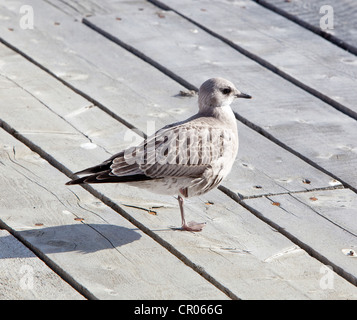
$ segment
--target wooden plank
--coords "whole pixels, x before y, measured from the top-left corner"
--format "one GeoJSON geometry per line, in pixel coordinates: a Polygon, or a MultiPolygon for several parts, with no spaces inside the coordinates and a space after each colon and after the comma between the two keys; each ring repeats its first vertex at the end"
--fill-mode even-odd
{"type": "MultiPolygon", "coordinates": [[[[45,2],[52,4],[56,8],[62,11],[68,15],[72,16],[76,19],[81,20],[85,16],[89,16],[97,14],[107,14],[111,12],[115,9],[114,1],[108,1],[104,2],[93,0],[83,0],[79,2],[78,1],[66,0],[65,1],[59,0],[49,0],[45,2]]],[[[118,1],[120,2],[124,0],[120,0],[118,1]]]]}
{"type": "Polygon", "coordinates": [[[355,217],[357,210],[356,198],[353,192],[346,190],[330,191],[315,191],[309,194],[305,193],[295,194],[294,197],[307,205],[313,210],[317,211],[328,220],[332,221],[341,227],[345,231],[355,235],[357,234],[357,221],[355,217]]]}
{"type": "MultiPolygon", "coordinates": [[[[36,23],[36,28],[30,31],[33,38],[24,38],[24,33],[17,30],[6,32],[6,39],[29,54],[62,80],[84,93],[122,118],[128,123],[147,133],[153,132],[166,124],[187,118],[197,111],[197,97],[191,98],[177,96],[184,88],[155,69],[116,45],[65,15],[60,13],[53,13],[53,8],[41,3],[41,7],[36,7],[39,17],[49,17],[36,23]],[[62,25],[52,25],[52,21],[60,19],[62,25]],[[87,39],[91,39],[98,45],[94,48],[87,39]],[[56,52],[56,62],[52,58],[53,52],[56,52]]],[[[225,182],[225,186],[245,197],[316,189],[341,185],[337,181],[315,169],[275,144],[238,122],[241,139],[239,157],[230,176],[225,182]],[[271,161],[277,165],[267,167],[266,161],[271,161]],[[312,182],[308,184],[304,183],[307,179],[312,182]]],[[[96,121],[81,121],[85,117],[96,118],[99,109],[77,97],[75,101],[61,98],[63,102],[55,111],[86,135],[90,134],[93,142],[100,140],[100,144],[108,151],[115,152],[123,147],[122,139],[107,139],[110,135],[125,136],[124,132],[108,116],[105,120],[106,128],[96,121]]],[[[20,78],[12,76],[26,67],[17,56],[2,48],[2,54],[6,59],[6,65],[2,66],[3,74],[26,90],[31,90],[32,94],[46,105],[59,98],[49,91],[38,90],[48,78],[32,77],[33,67],[20,78]]],[[[3,9],[8,16],[7,25],[16,23],[16,17],[13,12],[3,9]]],[[[51,88],[55,88],[56,84],[51,84],[51,88]]],[[[56,104],[50,106],[55,109],[56,104]]]]}
{"type": "MultiPolygon", "coordinates": [[[[338,298],[342,299],[355,297],[355,287],[334,273],[337,285],[331,290],[325,290],[320,284],[323,265],[278,232],[255,217],[241,206],[217,190],[201,197],[187,201],[186,207],[190,217],[198,221],[207,221],[208,225],[203,233],[175,232],[169,227],[177,226],[179,218],[176,200],[172,197],[164,197],[140,190],[140,198],[137,189],[126,186],[106,186],[95,186],[95,188],[123,208],[132,218],[151,230],[157,241],[165,241],[198,271],[206,273],[233,297],[281,299],[294,298],[332,299],[338,298]],[[156,216],[148,213],[149,209],[157,212],[156,216]]],[[[34,246],[42,246],[42,250],[59,264],[61,259],[65,260],[65,271],[77,270],[73,277],[87,286],[96,296],[117,298],[144,297],[167,298],[168,292],[174,292],[172,297],[185,296],[208,298],[217,295],[217,291],[212,292],[212,286],[200,283],[200,277],[193,282],[193,275],[184,268],[180,270],[182,263],[171,255],[167,258],[161,248],[155,250],[155,243],[144,244],[145,236],[116,214],[78,187],[69,188],[64,186],[65,177],[46,167],[50,172],[42,172],[38,165],[29,166],[31,157],[23,154],[25,161],[21,162],[23,170],[35,172],[27,182],[36,181],[35,186],[24,186],[23,177],[20,183],[27,194],[29,190],[36,195],[34,188],[52,190],[45,193],[51,200],[45,207],[46,214],[39,216],[12,208],[13,200],[8,204],[6,221],[19,228],[32,227],[26,231],[21,231],[34,246]],[[126,230],[127,237],[118,239],[118,228],[126,230]],[[33,225],[37,223],[43,223],[40,233],[45,232],[42,237],[33,225]],[[182,288],[168,290],[167,286],[175,287],[180,278],[182,288]],[[101,235],[110,240],[102,244],[101,235]],[[73,218],[85,218],[80,223],[73,218]],[[90,277],[93,273],[97,276],[94,280],[90,277]],[[103,285],[97,278],[102,276],[103,285]],[[137,232],[142,236],[137,239],[137,232]],[[103,272],[103,264],[107,267],[103,272]]],[[[53,112],[61,102],[54,98],[48,106],[38,100],[30,88],[25,89],[8,79],[1,77],[1,84],[4,106],[11,101],[12,113],[2,109],[3,120],[16,129],[19,133],[70,170],[95,163],[107,156],[107,152],[102,148],[80,148],[93,140],[78,131],[63,117],[53,112]]],[[[95,119],[100,123],[107,123],[108,115],[98,113],[97,117],[89,118],[92,123],[95,119]]],[[[41,91],[51,91],[52,82],[47,74],[48,81],[43,83],[41,91]]],[[[58,82],[57,88],[64,97],[72,93],[58,82]]],[[[38,69],[31,74],[36,79],[47,76],[44,72],[38,69]]],[[[16,147],[16,162],[22,159],[20,149],[16,147]]],[[[40,201],[34,196],[27,201],[40,201]]],[[[10,143],[10,155],[13,148],[10,143]]]]}
{"type": "MultiPolygon", "coordinates": [[[[246,119],[273,139],[278,141],[318,167],[327,171],[356,190],[357,171],[350,168],[357,168],[357,159],[354,154],[357,149],[357,129],[355,120],[343,114],[280,77],[270,72],[225,44],[199,29],[193,24],[169,11],[164,13],[165,18],[158,17],[157,8],[147,5],[144,10],[138,10],[138,5],[123,3],[121,7],[122,14],[132,18],[117,21],[114,16],[98,16],[88,18],[90,22],[103,32],[135,48],[184,79],[192,83],[199,84],[210,75],[219,75],[229,79],[237,84],[238,88],[249,92],[254,98],[252,103],[241,102],[237,109],[240,116],[246,119]],[[130,22],[135,19],[135,26],[130,22]]],[[[145,3],[140,3],[141,8],[145,3]]]]}
{"type": "Polygon", "coordinates": [[[300,24],[318,34],[320,34],[324,37],[342,47],[355,54],[357,53],[357,34],[355,30],[357,27],[355,18],[357,13],[355,3],[353,0],[332,0],[327,3],[323,0],[317,0],[313,2],[304,0],[284,1],[286,0],[254,0],[257,2],[300,24]],[[321,29],[320,20],[327,13],[324,11],[320,12],[321,7],[325,5],[330,5],[333,9],[333,20],[334,24],[333,29],[321,29]]]}
{"type": "MultiPolygon", "coordinates": [[[[164,252],[155,249],[155,244],[145,242],[144,235],[138,230],[127,225],[119,215],[113,215],[110,211],[84,191],[79,190],[67,191],[67,198],[61,191],[65,177],[58,177],[51,171],[51,177],[57,182],[50,185],[44,183],[50,173],[33,171],[38,165],[32,167],[28,165],[31,156],[38,159],[36,155],[29,155],[16,144],[16,160],[22,166],[26,165],[25,173],[31,179],[35,179],[35,185],[27,186],[23,178],[14,185],[21,184],[23,189],[22,193],[32,192],[30,206],[36,205],[36,216],[13,206],[14,200],[9,196],[15,192],[10,188],[8,198],[5,221],[9,222],[18,230],[18,234],[47,255],[98,298],[159,298],[164,299],[181,297],[222,298],[218,291],[213,294],[209,288],[193,278],[167,257],[164,252]],[[39,213],[39,201],[34,199],[40,184],[52,193],[51,197],[56,199],[46,206],[44,215],[39,213]],[[175,273],[185,289],[171,289],[166,287],[177,285],[176,278],[171,272],[175,273]],[[48,205],[55,214],[49,214],[48,205]],[[160,261],[165,262],[165,267],[160,266],[160,261]],[[69,204],[80,201],[77,206],[69,204]],[[166,271],[157,274],[157,269],[166,271]],[[28,173],[30,169],[36,177],[28,173]],[[146,261],[138,261],[138,256],[146,261]],[[73,219],[85,219],[80,222],[73,219]],[[61,205],[58,199],[67,206],[61,205]]],[[[200,209],[205,206],[207,211],[204,217],[211,220],[207,232],[203,237],[187,233],[177,233],[169,229],[163,229],[162,225],[173,223],[172,219],[166,219],[160,215],[167,214],[171,216],[177,215],[177,208],[169,210],[158,210],[161,220],[148,222],[153,216],[139,210],[131,210],[133,215],[144,215],[139,219],[157,230],[156,233],[177,246],[181,241],[180,251],[186,256],[192,258],[204,270],[216,277],[225,285],[244,298],[315,298],[319,299],[342,298],[354,298],[353,287],[334,274],[337,285],[333,290],[325,291],[320,285],[322,264],[311,258],[302,250],[241,208],[237,208],[235,203],[224,198],[222,194],[209,197],[210,202],[216,201],[212,208],[208,208],[201,199],[195,203],[190,202],[187,208],[195,218],[203,218],[200,209]],[[288,272],[293,266],[297,268],[294,273],[288,272]]],[[[145,193],[142,200],[148,203],[150,198],[145,193]]],[[[16,143],[11,141],[11,151],[16,143]]],[[[6,170],[14,178],[16,174],[6,170]]],[[[42,192],[41,201],[46,201],[42,192]]],[[[119,194],[117,189],[112,194],[119,194]]]]}
{"type": "Polygon", "coordinates": [[[5,230],[0,230],[0,267],[1,271],[0,280],[0,300],[23,300],[27,299],[50,300],[54,299],[65,300],[80,300],[85,298],[80,294],[61,278],[42,261],[34,255],[31,251],[8,232],[5,230]]]}
{"type": "Polygon", "coordinates": [[[261,214],[266,219],[272,220],[287,232],[319,254],[327,263],[337,269],[342,267],[341,272],[357,286],[357,271],[356,267],[357,247],[357,226],[355,217],[357,213],[356,204],[356,193],[346,189],[340,190],[313,192],[308,194],[272,196],[266,198],[252,199],[246,200],[246,203],[261,214]],[[334,227],[339,224],[339,228],[334,227]]]}
{"type": "MultiPolygon", "coordinates": [[[[78,158],[76,165],[82,163],[84,166],[84,163],[86,163],[88,155],[87,151],[82,151],[84,152],[77,153],[83,158],[78,158]]],[[[145,206],[151,205],[149,204],[152,203],[153,203],[153,196],[148,197],[145,199],[144,195],[141,204],[145,206]],[[147,201],[145,204],[145,200],[147,201]]],[[[156,221],[156,222],[155,226],[158,228],[162,227],[162,221],[164,221],[164,218],[166,217],[161,217],[161,213],[163,213],[164,207],[162,210],[158,210],[159,214],[159,218],[163,220],[156,221]]],[[[277,251],[273,251],[277,249],[275,246],[274,250],[270,251],[265,250],[265,253],[263,249],[260,253],[261,257],[262,256],[265,254],[269,253],[274,255],[277,254],[277,251]]],[[[148,216],[146,212],[143,212],[138,209],[136,213],[138,215],[142,215],[144,216],[143,221],[146,219],[153,218],[151,217],[146,217],[148,216]]],[[[200,204],[199,202],[200,208],[196,210],[199,218],[201,216],[198,211],[202,211],[206,210],[204,205],[203,204],[203,200],[200,204]]],[[[318,280],[320,275],[321,277],[321,274],[317,275],[317,273],[314,273],[315,279],[316,281],[312,282],[311,286],[317,286],[317,278],[318,280]]],[[[214,246],[217,246],[217,241],[213,241],[211,242],[207,242],[210,244],[210,250],[212,250],[211,248],[215,248],[216,250],[218,249],[214,246]]],[[[289,246],[287,247],[281,247],[282,250],[278,252],[290,252],[290,251],[286,249],[290,247],[289,246]]],[[[246,288],[250,286],[246,284],[245,286],[245,290],[247,290],[246,296],[250,296],[248,295],[252,293],[247,291],[249,291],[250,290],[246,288]]],[[[100,155],[104,157],[104,154],[105,156],[104,150],[99,151],[97,149],[96,152],[100,153],[100,155]]],[[[172,210],[173,216],[175,213],[177,217],[177,209],[175,204],[175,210],[172,210]]],[[[231,242],[227,245],[235,245],[237,244],[236,240],[231,242]]],[[[200,254],[202,255],[202,250],[197,250],[197,251],[193,253],[200,254]]],[[[176,225],[176,222],[173,221],[172,223],[168,223],[165,225],[176,225]]],[[[252,224],[254,225],[256,224],[256,220],[252,220],[252,224]]],[[[248,277],[248,276],[244,279],[252,279],[253,276],[248,277]]],[[[94,156],[93,155],[91,159],[91,160],[96,161],[98,160],[94,159],[94,156]]],[[[217,248],[222,249],[219,251],[224,251],[228,249],[223,250],[225,249],[221,250],[223,249],[219,247],[217,248]]],[[[203,261],[203,258],[201,257],[198,261],[203,261]]],[[[245,268],[245,275],[249,275],[246,273],[248,272],[245,268]]],[[[83,143],[78,142],[78,145],[76,146],[79,146],[83,143]]],[[[281,239],[279,238],[274,241],[281,241],[281,239]]],[[[192,246],[188,249],[185,250],[192,250],[192,246]]],[[[36,138],[38,142],[39,137],[35,137],[35,140],[36,138]]],[[[46,148],[48,148],[49,143],[47,141],[47,146],[46,148]]],[[[247,233],[250,234],[254,233],[251,231],[247,233]]],[[[57,152],[57,155],[61,154],[61,152],[57,152]]],[[[298,251],[294,253],[299,253],[299,250],[294,250],[296,251],[298,251]]],[[[255,245],[253,246],[250,242],[249,245],[254,247],[255,245]]],[[[118,190],[115,190],[116,194],[118,193],[118,190]]],[[[193,245],[197,245],[197,241],[196,243],[193,243],[193,245]]],[[[288,263],[286,268],[290,267],[288,263]]],[[[242,216],[241,220],[245,219],[245,217],[243,218],[242,216]]],[[[266,230],[261,230],[263,233],[264,235],[264,231],[266,230]]],[[[218,252],[222,255],[224,253],[220,252],[218,252]]],[[[307,268],[311,271],[311,267],[307,268]]],[[[79,136],[83,137],[84,136],[79,134],[79,136]]],[[[228,248],[227,247],[227,246],[225,247],[223,245],[223,248],[228,248]]],[[[123,192],[125,192],[125,190],[120,190],[123,192]]],[[[189,208],[193,209],[195,206],[189,208]]],[[[291,248],[291,241],[289,244],[291,248]]],[[[267,258],[269,258],[269,256],[264,256],[267,258]]],[[[301,282],[300,287],[301,289],[302,284],[301,282]]],[[[135,193],[134,196],[131,198],[135,198],[135,193]]],[[[273,270],[276,268],[274,265],[273,270]]],[[[64,126],[62,127],[66,128],[68,127],[64,126]]],[[[58,143],[60,144],[60,142],[58,139],[58,143]]],[[[168,232],[171,232],[171,230],[168,230],[168,232]]],[[[244,235],[244,231],[242,229],[242,231],[244,235]]],[[[301,273],[299,277],[302,277],[301,273]]],[[[235,210],[233,206],[232,209],[235,210]]],[[[267,242],[270,244],[270,241],[267,242]]],[[[232,246],[230,248],[234,248],[232,246]]],[[[204,247],[202,248],[206,248],[208,247],[204,247]]],[[[253,262],[255,262],[254,260],[253,258],[253,262]]],[[[301,261],[300,259],[300,263],[302,263],[301,261]]],[[[183,244],[187,244],[187,241],[186,243],[183,244]]],[[[312,269],[315,270],[313,267],[312,269]]],[[[47,116],[45,115],[44,115],[45,117],[47,116]]],[[[59,136],[61,136],[60,133],[59,136]]],[[[30,137],[30,135],[27,136],[30,137]]],[[[116,197],[118,197],[117,194],[116,197]]],[[[270,229],[269,227],[268,231],[270,229]]],[[[267,246],[267,244],[264,245],[267,246]]],[[[247,260],[244,261],[247,262],[247,260]]],[[[303,268],[300,269],[303,270],[303,268]]],[[[292,276],[291,273],[290,276],[292,276]]],[[[308,282],[308,281],[309,280],[305,281],[308,282]]],[[[304,291],[306,289],[305,287],[304,291]]],[[[91,107],[90,110],[92,109],[91,107]]],[[[48,131],[47,128],[46,130],[48,131]]],[[[46,143],[46,142],[42,142],[45,143],[46,143]]],[[[53,145],[52,147],[54,148],[53,145]]],[[[165,211],[168,212],[170,211],[165,211]]],[[[177,221],[176,218],[175,220],[177,221]]],[[[170,220],[165,220],[168,221],[170,220]]],[[[270,237],[270,232],[269,235],[270,237]]],[[[238,251],[239,253],[239,248],[238,251]]],[[[321,269],[321,264],[320,267],[321,269]]],[[[253,281],[255,280],[250,280],[253,281]]],[[[290,288],[289,291],[290,293],[290,288]]],[[[105,121],[104,123],[106,123],[105,121]]],[[[128,199],[130,200],[130,198],[128,199]]],[[[132,202],[128,202],[130,203],[132,202]]],[[[161,203],[163,203],[162,201],[161,203]]],[[[237,224],[236,222],[235,224],[237,224]]],[[[235,232],[237,232],[236,230],[235,232]]],[[[234,232],[233,234],[235,234],[234,232]]],[[[247,241],[246,239],[245,241],[247,241]]],[[[273,240],[272,242],[274,242],[273,240]]],[[[243,243],[245,243],[244,241],[243,243]]],[[[247,244],[246,246],[248,246],[247,244]]],[[[263,248],[265,248],[264,246],[263,248]]],[[[259,248],[258,250],[260,250],[259,248]]],[[[270,260],[272,260],[271,258],[270,260]]],[[[320,292],[319,294],[321,294],[320,292]]],[[[87,141],[88,143],[88,140],[87,141]]],[[[63,158],[63,155],[62,156],[63,158]]],[[[72,160],[73,162],[73,159],[72,160]]],[[[233,224],[232,225],[233,227],[233,224]]],[[[222,242],[222,239],[221,240],[222,242]]],[[[239,242],[239,239],[238,240],[239,242]]],[[[263,240],[262,241],[263,243],[263,240]]],[[[285,271],[286,273],[286,270],[285,271]]],[[[229,246],[228,247],[229,248],[229,246]]]]}
{"type": "Polygon", "coordinates": [[[36,61],[55,76],[81,92],[87,97],[96,101],[100,98],[100,104],[117,113],[124,119],[129,118],[136,119],[131,124],[143,131],[148,131],[147,122],[157,122],[159,117],[165,123],[174,122],[178,113],[183,117],[191,115],[190,104],[186,108],[182,108],[182,101],[176,95],[185,88],[172,81],[167,81],[167,78],[154,68],[125,50],[105,39],[69,16],[57,10],[43,1],[32,0],[28,3],[34,8],[38,18],[32,30],[21,30],[18,25],[20,4],[1,3],[2,14],[5,18],[1,22],[0,36],[5,41],[9,42],[36,61]],[[172,109],[165,112],[168,95],[170,97],[169,104],[172,109]],[[56,60],[52,59],[53,52],[56,52],[56,60]],[[145,113],[145,118],[137,116],[145,113]],[[160,89],[165,83],[165,90],[160,89]],[[91,44],[98,43],[97,47],[91,44]],[[138,77],[142,81],[137,81],[138,77]],[[162,92],[166,93],[163,97],[162,92]]]}
{"type": "MultiPolygon", "coordinates": [[[[322,173],[260,135],[238,121],[239,130],[241,138],[239,155],[231,175],[224,181],[224,186],[244,197],[300,191],[341,186],[339,182],[322,173]],[[268,171],[266,166],[268,162],[280,164],[270,167],[268,171]],[[304,183],[306,179],[312,182],[308,184],[304,183]]],[[[10,55],[11,51],[1,47],[0,52],[7,64],[2,68],[2,74],[12,80],[23,89],[30,92],[40,101],[54,112],[64,118],[68,123],[76,128],[85,136],[90,137],[91,143],[86,146],[94,148],[100,146],[110,155],[127,146],[132,140],[141,141],[138,135],[126,135],[130,140],[124,141],[128,128],[121,126],[109,116],[105,117],[100,109],[79,96],[66,95],[60,99],[59,95],[66,87],[60,84],[61,90],[55,87],[58,81],[49,78],[46,74],[37,72],[36,67],[30,64],[26,60],[15,54],[10,55]],[[14,76],[23,70],[28,70],[20,79],[14,76]],[[41,90],[46,82],[51,90],[41,90]],[[103,118],[102,122],[106,124],[105,127],[96,119],[103,118]],[[113,141],[112,136],[119,137],[113,141]],[[52,103],[57,100],[61,103],[52,103]],[[34,79],[33,74],[37,75],[34,79]]],[[[160,125],[165,125],[164,121],[160,121],[156,128],[160,125]]],[[[181,117],[177,115],[175,120],[180,121],[181,117]]],[[[188,103],[196,104],[196,100],[188,103]]],[[[183,105],[185,101],[181,101],[183,105]]]]}
{"type": "MultiPolygon", "coordinates": [[[[344,50],[292,22],[249,0],[231,2],[226,0],[213,1],[203,0],[193,2],[188,0],[183,1],[173,0],[166,0],[165,4],[227,40],[248,52],[248,56],[252,57],[312,93],[357,119],[357,107],[355,103],[357,96],[353,90],[357,76],[357,60],[356,56],[344,50]]],[[[318,9],[314,14],[319,20],[321,16],[318,9]]]]}
{"type": "MultiPolygon", "coordinates": [[[[59,274],[80,287],[87,297],[103,299],[227,299],[225,295],[161,246],[114,211],[106,206],[81,188],[71,190],[63,185],[69,179],[7,133],[0,129],[1,142],[0,146],[1,208],[0,217],[2,222],[16,232],[16,236],[30,245],[35,250],[45,256],[46,262],[52,265],[59,274]]],[[[54,290],[54,283],[49,283],[47,288],[40,289],[46,279],[37,279],[40,275],[36,275],[38,294],[47,292],[51,297],[60,299],[66,293],[54,290]]],[[[18,250],[0,260],[0,263],[11,264],[11,259],[16,259],[31,266],[31,260],[18,250]]],[[[50,121],[49,126],[54,124],[50,121]]],[[[46,137],[50,139],[53,135],[46,137]]]]}

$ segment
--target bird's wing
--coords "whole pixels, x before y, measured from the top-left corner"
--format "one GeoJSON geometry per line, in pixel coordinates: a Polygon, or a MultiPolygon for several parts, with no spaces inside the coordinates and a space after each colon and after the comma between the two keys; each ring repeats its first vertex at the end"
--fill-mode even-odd
{"type": "Polygon", "coordinates": [[[123,182],[147,180],[168,177],[185,177],[198,178],[219,158],[223,156],[224,152],[231,149],[232,135],[229,130],[215,129],[214,127],[201,124],[194,124],[188,125],[187,123],[162,128],[153,135],[149,137],[136,147],[129,148],[113,156],[101,164],[76,173],[79,174],[93,174],[76,180],[69,184],[84,183],[123,182]]]}
{"type": "Polygon", "coordinates": [[[160,130],[150,137],[137,147],[126,150],[123,156],[114,159],[111,167],[113,175],[133,174],[143,173],[151,178],[172,177],[198,177],[227,151],[229,152],[232,148],[232,135],[229,131],[203,125],[194,124],[190,125],[185,124],[172,127],[166,127],[160,130]]]}

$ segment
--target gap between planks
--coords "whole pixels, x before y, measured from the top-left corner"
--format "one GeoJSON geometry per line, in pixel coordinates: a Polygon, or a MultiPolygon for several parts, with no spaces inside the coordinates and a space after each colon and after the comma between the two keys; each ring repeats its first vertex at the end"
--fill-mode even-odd
{"type": "MultiPolygon", "coordinates": [[[[158,243],[213,285],[224,293],[230,298],[236,300],[240,300],[240,298],[225,286],[218,281],[202,268],[194,263],[178,250],[147,227],[127,213],[123,208],[101,193],[89,185],[82,185],[80,186],[122,216],[158,243]]],[[[234,192],[222,186],[217,188],[250,212],[259,219],[273,228],[308,253],[308,254],[322,263],[333,267],[334,271],[350,283],[355,284],[355,280],[340,267],[333,263],[310,246],[303,242],[280,226],[266,217],[258,211],[247,204],[234,192]]],[[[0,119],[0,127],[38,154],[50,164],[70,178],[74,177],[73,172],[66,167],[38,146],[25,137],[4,121],[0,119]]],[[[7,230],[12,234],[20,241],[29,248],[54,271],[79,292],[88,299],[97,299],[93,295],[80,285],[62,269],[61,269],[43,254],[39,252],[28,243],[17,237],[13,230],[7,230]]],[[[338,187],[320,188],[320,190],[339,189],[344,187],[342,186],[338,187]]],[[[309,192],[309,190],[297,192],[287,192],[287,194],[309,192]]],[[[268,196],[274,196],[272,193],[268,196]]]]}
{"type": "Polygon", "coordinates": [[[74,289],[86,299],[89,300],[98,300],[98,298],[93,295],[89,290],[80,284],[70,275],[62,268],[60,267],[54,262],[50,259],[41,251],[36,249],[32,244],[22,237],[18,235],[18,233],[11,228],[6,225],[5,223],[0,220],[0,229],[3,229],[7,231],[15,238],[25,246],[37,257],[64,281],[70,286],[74,289]]]}
{"type": "Polygon", "coordinates": [[[217,188],[221,191],[226,194],[232,193],[236,194],[237,198],[236,201],[239,202],[250,199],[254,199],[259,198],[273,196],[285,195],[289,195],[305,193],[312,193],[318,191],[323,191],[340,189],[344,189],[346,188],[342,185],[326,187],[316,188],[303,190],[295,191],[289,191],[277,193],[271,193],[261,194],[257,195],[245,196],[241,194],[233,192],[228,188],[223,186],[224,185],[221,185],[217,188]]]}
{"type": "MultiPolygon", "coordinates": [[[[87,300],[97,300],[97,298],[86,288],[79,283],[70,275],[62,268],[58,266],[55,262],[48,258],[44,253],[37,249],[28,241],[23,237],[20,236],[18,232],[14,230],[6,224],[0,219],[0,230],[5,230],[11,234],[15,238],[27,248],[48,267],[70,286],[80,294],[87,300]]],[[[0,127],[2,127],[2,122],[0,119],[0,127]]]]}
{"type": "MultiPolygon", "coordinates": [[[[238,45],[229,39],[224,37],[201,24],[193,20],[176,10],[163,4],[158,0],[148,0],[149,2],[163,10],[171,11],[185,19],[198,27],[212,36],[216,38],[250,59],[272,72],[278,75],[291,83],[307,92],[331,106],[342,113],[356,120],[357,120],[357,113],[337,101],[314,89],[305,84],[292,76],[281,70],[266,60],[251,52],[238,45]]],[[[108,34],[84,18],[83,17],[82,22],[94,30],[100,33],[109,39],[115,42],[135,54],[136,48],[131,51],[131,47],[125,44],[123,46],[121,41],[108,34]]],[[[141,54],[137,56],[149,62],[142,57],[145,55],[141,54]]],[[[155,62],[155,67],[159,64],[155,62]]],[[[145,59],[151,59],[147,57],[145,59]]],[[[182,82],[181,84],[185,86],[182,82]]]]}
{"type": "Polygon", "coordinates": [[[293,22],[302,27],[309,30],[318,35],[342,49],[347,51],[353,54],[357,55],[357,49],[355,46],[351,45],[343,40],[332,34],[324,31],[294,15],[288,12],[283,9],[281,9],[275,5],[268,2],[264,0],[251,0],[265,8],[288,19],[293,22]]]}
{"type": "Polygon", "coordinates": [[[118,115],[114,112],[109,109],[101,103],[69,83],[58,76],[41,64],[13,45],[6,41],[0,37],[0,43],[4,44],[7,47],[20,55],[30,62],[38,67],[50,75],[77,94],[81,96],[106,113],[113,118],[140,135],[144,138],[147,138],[146,134],[118,115]]]}
{"type": "MultiPolygon", "coordinates": [[[[208,273],[201,267],[197,265],[169,243],[139,221],[135,219],[116,203],[89,185],[82,185],[80,186],[123,217],[154,240],[189,267],[233,300],[241,300],[238,296],[208,273]]],[[[44,159],[51,165],[71,179],[76,177],[71,170],[70,170],[42,149],[4,121],[0,118],[0,127],[10,134],[44,159]]],[[[16,232],[14,232],[0,221],[0,228],[4,228],[14,236],[38,256],[42,260],[55,272],[79,292],[88,299],[98,299],[81,286],[70,276],[63,270],[61,269],[41,252],[37,250],[29,243],[21,238],[17,237],[16,232]]]]}
{"type": "MultiPolygon", "coordinates": [[[[233,192],[226,188],[219,187],[225,194],[241,205],[251,213],[259,219],[267,224],[283,235],[295,244],[306,252],[312,257],[316,259],[327,266],[331,266],[335,272],[347,281],[356,286],[356,277],[347,272],[342,268],[337,265],[306,243],[302,241],[277,223],[264,216],[262,213],[252,207],[243,200],[240,199],[237,194],[233,192]]],[[[272,201],[268,196],[265,197],[269,200],[272,201]]]]}
{"type": "MultiPolygon", "coordinates": [[[[190,267],[232,299],[240,299],[236,295],[191,261],[184,255],[167,242],[132,217],[124,210],[110,199],[94,189],[90,186],[83,186],[83,188],[117,212],[149,236],[190,267]]],[[[305,250],[309,254],[323,263],[329,265],[333,265],[329,260],[304,243],[272,221],[262,216],[259,212],[248,205],[235,193],[228,189],[221,186],[218,189],[223,192],[252,213],[261,220],[269,225],[285,236],[290,240],[305,250]]],[[[58,77],[49,70],[14,46],[1,39],[2,43],[28,60],[58,80],[73,91],[93,103],[109,115],[129,128],[142,132],[103,105],[75,87],[58,77]]],[[[42,157],[57,169],[69,177],[73,177],[73,173],[54,158],[6,123],[0,119],[0,126],[2,128],[42,157]]],[[[341,181],[344,186],[346,186],[357,194],[357,190],[342,181],[329,172],[295,151],[267,133],[261,128],[236,114],[236,119],[283,148],[319,170],[341,181]]],[[[198,91],[197,88],[171,71],[157,63],[139,51],[131,47],[124,44],[124,48],[136,55],[188,89],[198,91]]],[[[337,273],[348,281],[351,282],[342,269],[337,266],[333,266],[337,273]]],[[[102,32],[97,30],[94,25],[94,30],[98,32],[110,40],[122,46],[122,44],[118,43],[116,38],[108,37],[102,32]]],[[[83,22],[89,27],[90,22],[83,22]]],[[[45,256],[40,259],[44,260],[48,260],[45,256]]],[[[328,190],[332,188],[320,188],[328,190]]],[[[272,196],[276,194],[270,194],[267,196],[272,196]]],[[[299,191],[303,193],[309,191],[299,191]]],[[[58,269],[55,265],[54,270],[58,269]]],[[[287,192],[288,195],[293,192],[287,192]]]]}
{"type": "MultiPolygon", "coordinates": [[[[146,134],[99,102],[55,74],[22,51],[0,37],[0,42],[26,59],[56,79],[76,93],[89,101],[113,118],[118,121],[144,138],[148,138],[146,134]]],[[[155,61],[138,50],[122,42],[108,33],[98,28],[93,24],[84,18],[82,22],[87,26],[100,34],[104,37],[122,47],[141,59],[148,63],[163,73],[189,90],[193,90],[198,92],[198,88],[193,85],[165,67],[155,61]]],[[[324,173],[341,182],[344,187],[350,189],[357,194],[357,189],[322,167],[285,144],[273,136],[265,130],[247,119],[234,112],[236,119],[242,123],[271,141],[315,168],[324,173]]],[[[157,6],[165,10],[172,10],[163,4],[160,6],[158,1],[154,0],[149,0],[157,6]]],[[[189,19],[183,16],[185,19],[189,19]]]]}
{"type": "MultiPolygon", "coordinates": [[[[139,58],[143,60],[186,88],[198,92],[198,88],[179,76],[175,73],[160,64],[137,49],[123,42],[116,37],[99,28],[89,21],[84,18],[82,22],[91,29],[118,45],[132,53],[139,58]]],[[[262,128],[235,112],[234,112],[236,119],[242,123],[260,134],[271,141],[315,168],[324,173],[341,182],[344,187],[350,189],[357,194],[357,189],[322,167],[310,159],[304,156],[276,138],[262,128]]],[[[186,19],[190,21],[198,26],[212,35],[214,35],[204,27],[189,19],[182,15],[186,19]]],[[[219,39],[223,41],[218,34],[219,39]]],[[[357,121],[357,113],[355,118],[357,121]]],[[[173,10],[175,13],[180,14],[173,10]]],[[[248,56],[246,57],[250,58],[252,57],[248,56]]],[[[264,64],[263,67],[267,67],[264,64]]],[[[351,116],[349,113],[347,116],[351,116]]]]}

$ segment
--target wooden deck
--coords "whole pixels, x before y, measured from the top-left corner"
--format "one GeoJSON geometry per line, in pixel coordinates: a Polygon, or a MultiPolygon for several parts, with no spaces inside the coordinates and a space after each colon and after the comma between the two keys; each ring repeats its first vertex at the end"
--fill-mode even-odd
{"type": "Polygon", "coordinates": [[[16,1],[0,1],[0,299],[357,299],[357,83],[356,30],[349,28],[347,22],[356,23],[356,9],[344,10],[352,5],[350,0],[329,1],[335,12],[335,30],[319,33],[318,18],[322,16],[315,7],[307,8],[303,1],[201,0],[121,1],[29,0],[25,3],[33,9],[33,29],[23,29],[25,11],[20,11],[22,4],[16,1]],[[240,136],[240,150],[232,172],[219,188],[205,195],[186,201],[189,219],[208,222],[202,233],[173,231],[180,223],[177,201],[174,197],[156,195],[129,186],[101,185],[68,187],[64,185],[73,172],[101,162],[131,143],[169,123],[187,118],[197,111],[197,96],[183,95],[181,91],[196,90],[203,81],[214,76],[224,77],[255,98],[250,101],[240,101],[233,104],[240,136]]]}

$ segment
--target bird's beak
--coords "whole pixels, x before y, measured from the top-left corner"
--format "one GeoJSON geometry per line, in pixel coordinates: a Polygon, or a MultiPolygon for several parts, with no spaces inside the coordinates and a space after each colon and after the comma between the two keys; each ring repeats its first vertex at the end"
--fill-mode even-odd
{"type": "Polygon", "coordinates": [[[240,98],[250,99],[253,97],[249,95],[244,93],[239,92],[239,93],[236,94],[235,97],[240,98]]]}

